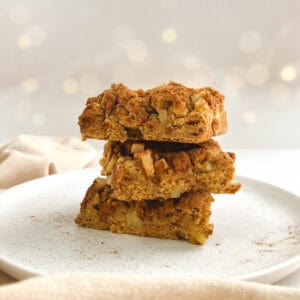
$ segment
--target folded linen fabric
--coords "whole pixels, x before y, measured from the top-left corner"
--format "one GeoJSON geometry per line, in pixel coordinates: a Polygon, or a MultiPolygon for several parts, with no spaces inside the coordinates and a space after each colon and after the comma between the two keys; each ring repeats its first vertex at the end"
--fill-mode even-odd
{"type": "Polygon", "coordinates": [[[222,300],[226,299],[235,300],[264,300],[268,299],[277,300],[293,300],[300,299],[300,289],[281,287],[247,282],[205,279],[191,279],[183,278],[179,279],[162,277],[118,274],[72,273],[62,273],[30,279],[19,283],[7,285],[0,288],[0,299],[10,300],[11,299],[35,300],[42,299],[55,299],[59,300],[70,299],[83,299],[87,300],[100,299],[166,299],[170,300],[175,299],[201,299],[222,300]]]}
{"type": "Polygon", "coordinates": [[[91,146],[77,138],[69,137],[62,138],[58,137],[47,137],[28,135],[21,135],[9,143],[0,147],[0,189],[5,189],[24,182],[40,177],[50,175],[57,173],[71,171],[84,168],[98,166],[98,152],[91,146]]]}

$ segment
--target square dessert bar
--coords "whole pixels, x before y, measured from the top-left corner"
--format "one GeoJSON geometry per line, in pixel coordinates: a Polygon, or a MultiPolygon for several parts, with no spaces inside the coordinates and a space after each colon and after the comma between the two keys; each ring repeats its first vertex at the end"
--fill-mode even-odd
{"type": "Polygon", "coordinates": [[[239,190],[240,184],[232,182],[235,170],[234,166],[235,156],[232,152],[222,152],[217,142],[210,140],[199,145],[193,144],[185,144],[161,142],[129,141],[123,143],[110,141],[105,144],[104,151],[104,156],[100,162],[103,167],[102,174],[108,176],[108,183],[111,187],[113,191],[112,196],[117,199],[125,201],[129,199],[134,200],[138,200],[162,198],[178,198],[183,193],[193,191],[197,191],[213,193],[234,193],[239,190]]]}
{"type": "Polygon", "coordinates": [[[227,130],[227,120],[223,105],[224,97],[216,91],[210,88],[193,89],[174,82],[170,82],[149,90],[131,90],[122,84],[112,84],[111,89],[106,90],[98,96],[93,98],[88,99],[85,109],[79,119],[79,123],[83,140],[90,138],[116,141],[137,140],[145,140],[164,141],[188,143],[200,143],[208,140],[213,136],[224,134],[227,130]]]}
{"type": "Polygon", "coordinates": [[[184,194],[180,198],[163,200],[158,199],[150,201],[120,201],[113,198],[111,189],[104,179],[97,178],[88,190],[84,199],[81,205],[80,213],[75,220],[76,224],[96,229],[103,229],[118,233],[124,233],[168,239],[185,239],[192,243],[199,244],[203,244],[212,233],[213,229],[213,225],[209,224],[211,202],[214,200],[210,194],[197,192],[184,194]]]}

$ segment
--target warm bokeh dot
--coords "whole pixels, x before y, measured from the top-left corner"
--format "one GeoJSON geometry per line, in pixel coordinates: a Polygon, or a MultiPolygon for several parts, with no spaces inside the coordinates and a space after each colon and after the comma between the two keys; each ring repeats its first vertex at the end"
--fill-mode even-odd
{"type": "Polygon", "coordinates": [[[29,48],[31,45],[31,37],[27,34],[22,34],[22,36],[21,34],[17,40],[17,45],[20,49],[24,50],[29,48]]]}
{"type": "Polygon", "coordinates": [[[44,30],[41,26],[37,25],[33,25],[29,27],[28,27],[26,31],[18,37],[17,44],[20,49],[27,49],[31,47],[34,47],[42,45],[46,39],[46,34],[44,30]]]}
{"type": "Polygon", "coordinates": [[[290,82],[295,80],[297,75],[297,71],[296,71],[295,67],[291,66],[292,65],[287,65],[282,68],[280,72],[280,77],[283,81],[290,82]]]}
{"type": "Polygon", "coordinates": [[[31,42],[32,46],[39,46],[44,43],[44,42],[46,39],[46,34],[44,30],[41,26],[37,25],[33,25],[28,28],[27,33],[30,37],[31,42]]]}
{"type": "Polygon", "coordinates": [[[256,116],[255,112],[251,110],[248,110],[244,112],[242,116],[243,118],[244,123],[249,124],[255,123],[256,121],[256,116]]]}
{"type": "Polygon", "coordinates": [[[138,40],[131,40],[126,46],[126,50],[127,56],[130,62],[137,63],[141,63],[145,61],[148,58],[149,54],[146,44],[142,41],[138,40]]]}
{"type": "Polygon", "coordinates": [[[184,62],[184,64],[186,68],[191,70],[195,70],[199,68],[201,64],[199,57],[193,54],[185,56],[183,60],[184,62]]]}
{"type": "Polygon", "coordinates": [[[21,87],[22,91],[29,94],[38,91],[39,87],[39,83],[38,79],[34,78],[28,78],[24,80],[23,80],[21,84],[21,87]]]}
{"type": "Polygon", "coordinates": [[[65,94],[68,95],[72,95],[77,93],[79,89],[78,83],[76,79],[72,78],[69,78],[65,79],[62,85],[62,89],[65,94]]]}
{"type": "Polygon", "coordinates": [[[166,9],[170,9],[176,7],[178,5],[179,1],[180,0],[160,0],[160,1],[162,8],[166,9]]]}
{"type": "Polygon", "coordinates": [[[164,43],[170,44],[174,43],[177,39],[177,33],[175,29],[171,27],[167,28],[165,28],[162,32],[161,34],[161,38],[164,43]]]}

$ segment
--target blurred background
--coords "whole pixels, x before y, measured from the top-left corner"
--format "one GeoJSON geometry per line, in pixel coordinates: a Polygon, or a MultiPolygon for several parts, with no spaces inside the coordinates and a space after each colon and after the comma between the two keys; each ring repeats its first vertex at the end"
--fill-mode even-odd
{"type": "Polygon", "coordinates": [[[300,0],[255,0],[251,1],[227,0],[202,1],[192,0],[125,0],[97,1],[64,0],[26,1],[0,0],[0,141],[5,142],[22,133],[64,136],[80,136],[76,120],[84,107],[87,98],[98,94],[113,82],[122,82],[131,88],[150,88],[172,79],[192,87],[213,86],[225,95],[229,124],[229,133],[219,139],[226,148],[260,147],[300,147],[300,141],[300,0]]]}

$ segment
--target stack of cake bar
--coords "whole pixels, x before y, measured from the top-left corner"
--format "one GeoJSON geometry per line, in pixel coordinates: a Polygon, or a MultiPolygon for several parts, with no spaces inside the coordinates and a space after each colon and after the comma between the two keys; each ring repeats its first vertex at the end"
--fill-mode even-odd
{"type": "Polygon", "coordinates": [[[235,155],[229,152],[223,152],[217,142],[210,138],[227,132],[227,122],[223,104],[224,98],[221,94],[210,88],[191,89],[175,82],[171,82],[149,90],[131,90],[122,84],[114,84],[97,97],[88,99],[85,109],[79,119],[81,133],[84,140],[88,138],[108,140],[104,148],[104,155],[100,162],[102,166],[102,173],[107,179],[97,178],[88,190],[81,206],[80,212],[75,221],[80,225],[92,228],[109,230],[113,232],[172,239],[185,239],[192,243],[203,244],[212,233],[213,225],[209,223],[211,212],[211,204],[214,200],[210,193],[236,193],[239,189],[241,184],[233,183],[235,155]]]}

